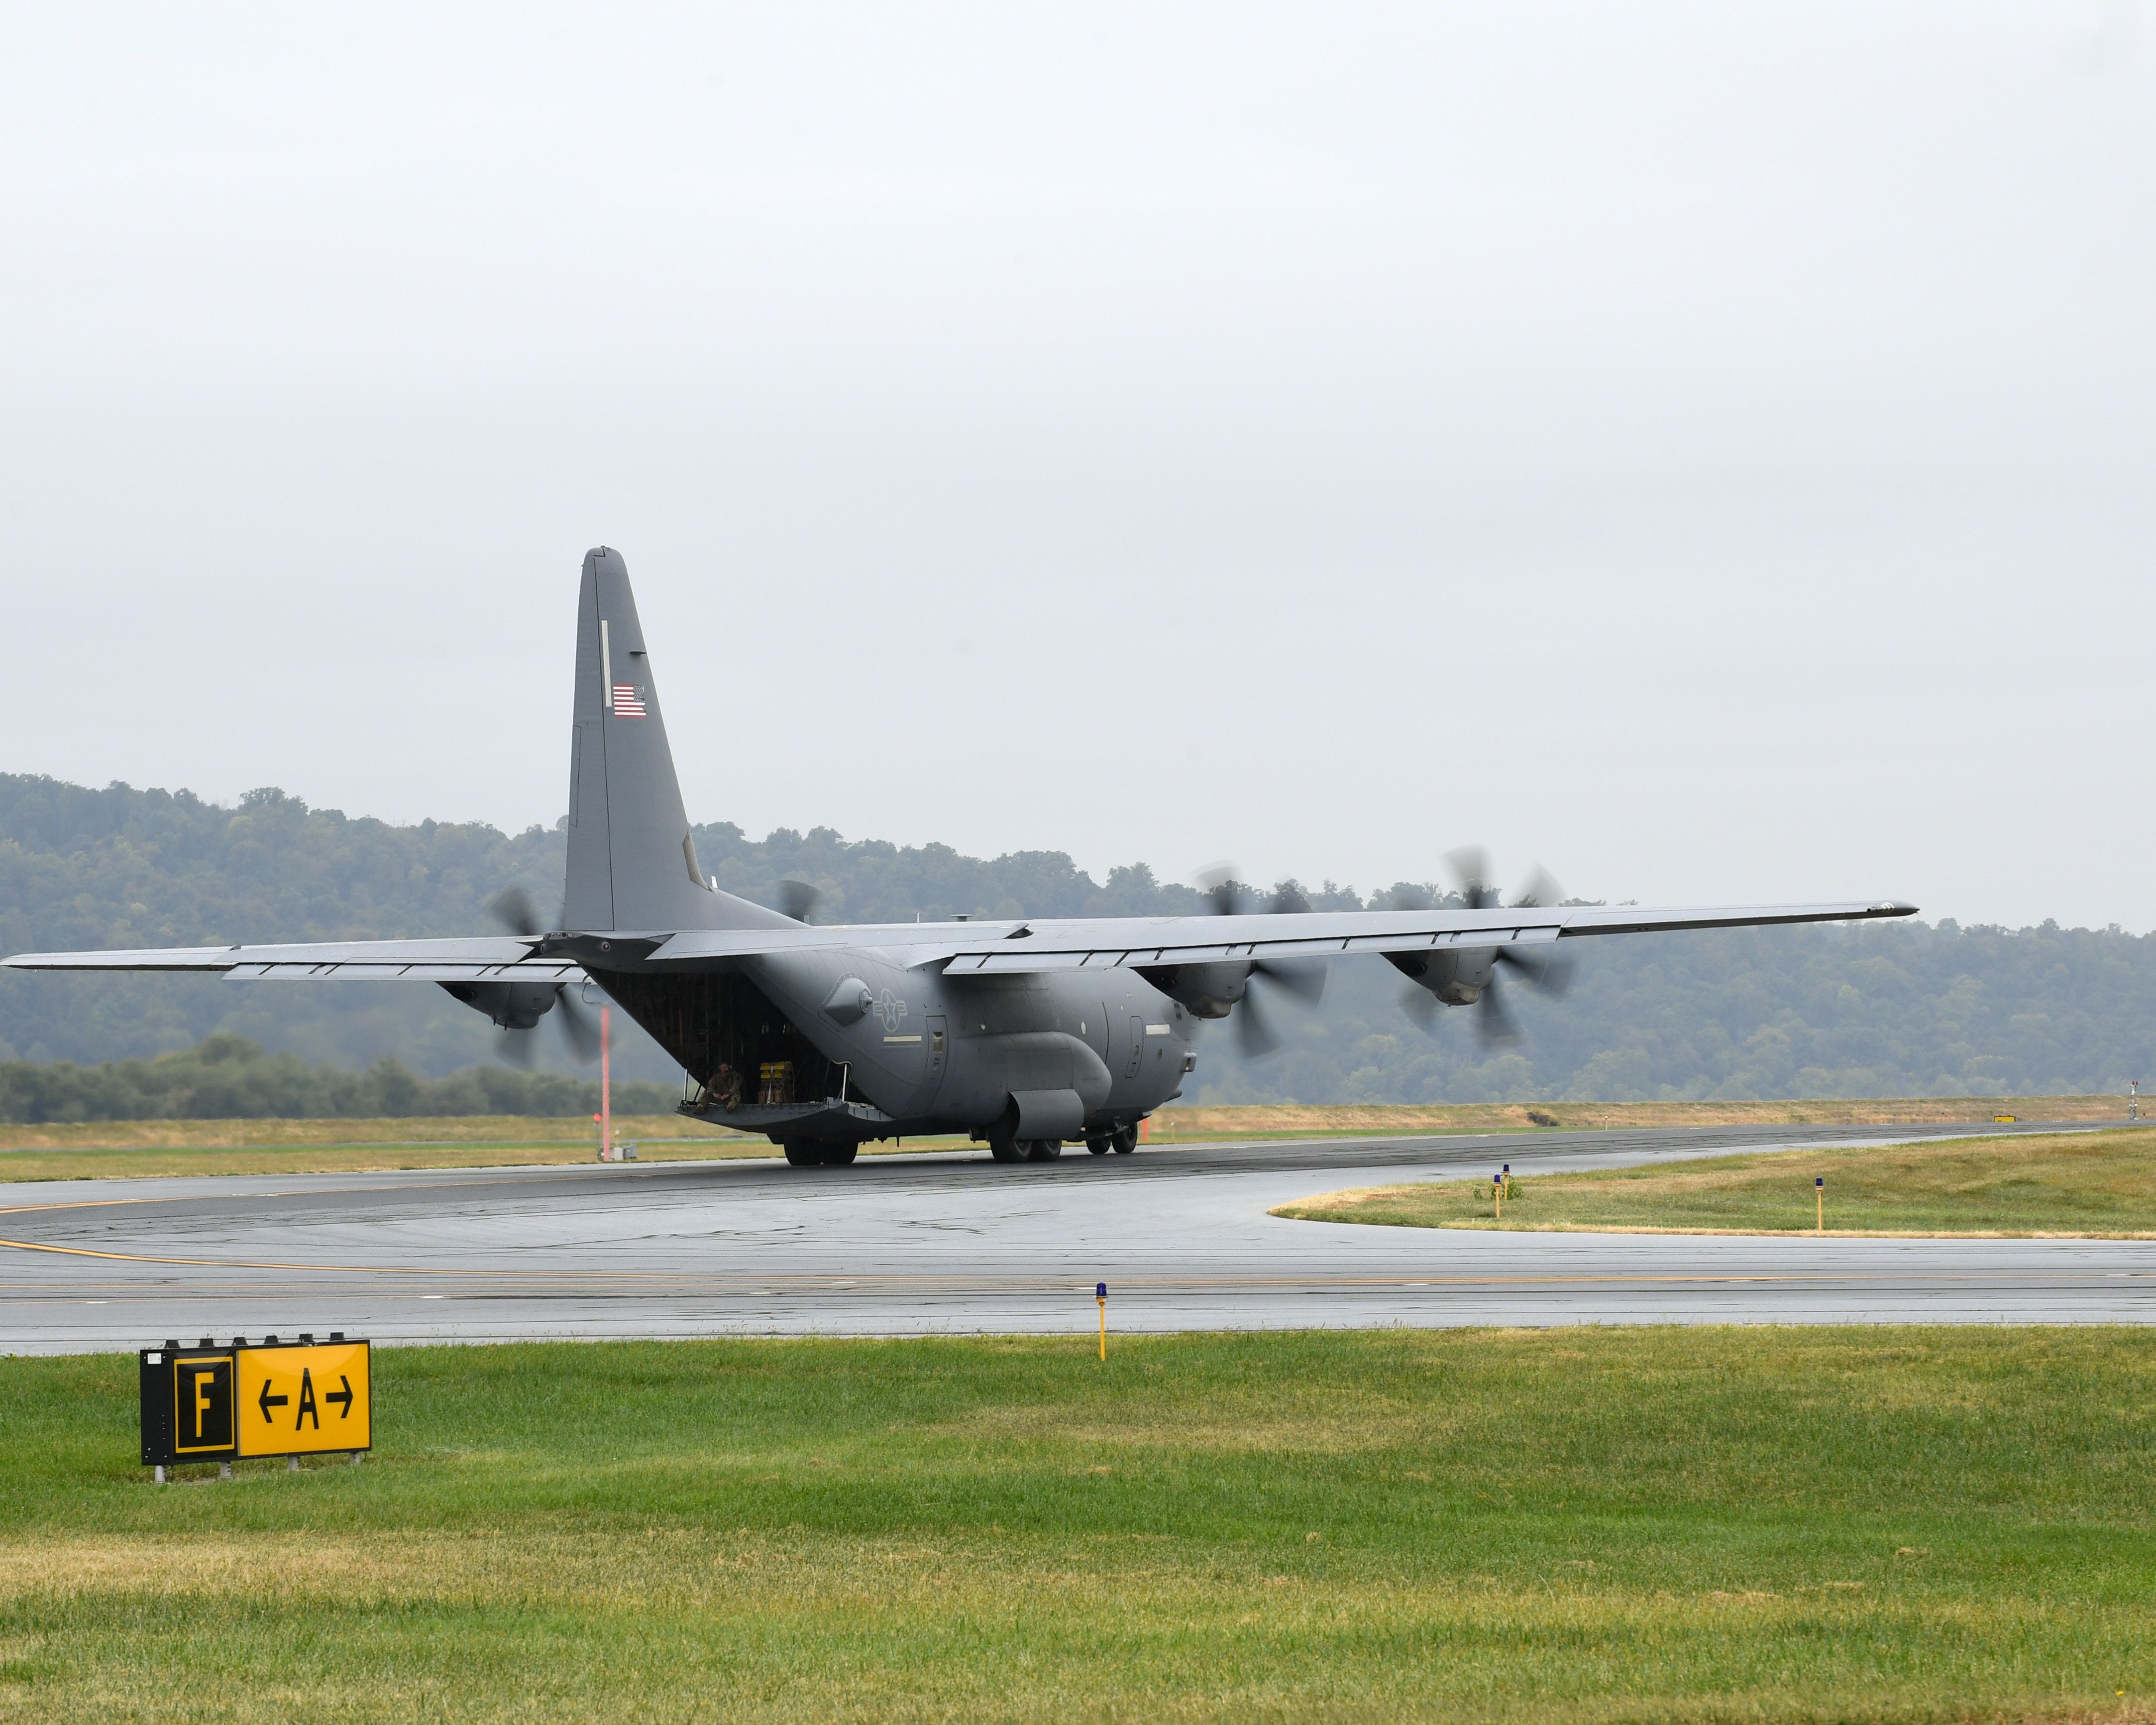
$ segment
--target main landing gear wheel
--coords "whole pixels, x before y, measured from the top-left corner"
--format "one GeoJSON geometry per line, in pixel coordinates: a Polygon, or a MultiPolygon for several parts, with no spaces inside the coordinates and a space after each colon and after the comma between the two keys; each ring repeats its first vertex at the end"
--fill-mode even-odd
{"type": "Polygon", "coordinates": [[[1120,1155],[1132,1155],[1137,1147],[1137,1129],[1133,1125],[1116,1129],[1110,1141],[1115,1153],[1120,1155]]]}
{"type": "Polygon", "coordinates": [[[997,1137],[988,1139],[988,1147],[993,1159],[998,1162],[1008,1163],[1022,1161],[1027,1159],[1027,1146],[1014,1139],[997,1137]]]}
{"type": "Polygon", "coordinates": [[[1025,1143],[1024,1147],[1029,1159],[1034,1161],[1045,1161],[1059,1158],[1062,1152],[1062,1141],[1059,1139],[1039,1139],[1025,1143]]]}
{"type": "Polygon", "coordinates": [[[828,1166],[845,1166],[854,1164],[859,1152],[859,1144],[855,1141],[840,1143],[832,1143],[823,1146],[821,1159],[823,1165],[828,1166]]]}
{"type": "Polygon", "coordinates": [[[1095,1136],[1086,1140],[1088,1153],[1096,1157],[1111,1154],[1111,1141],[1108,1137],[1095,1136]]]}

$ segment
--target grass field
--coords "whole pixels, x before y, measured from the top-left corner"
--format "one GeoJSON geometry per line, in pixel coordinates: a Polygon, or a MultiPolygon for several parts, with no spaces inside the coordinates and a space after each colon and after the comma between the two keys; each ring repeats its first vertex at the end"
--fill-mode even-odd
{"type": "MultiPolygon", "coordinates": [[[[357,1119],[316,1118],[162,1119],[77,1122],[0,1124],[0,1151],[129,1149],[153,1150],[496,1146],[554,1146],[589,1153],[596,1144],[597,1125],[581,1117],[459,1116],[357,1119]]],[[[618,1138],[767,1142],[698,1125],[670,1113],[655,1115],[616,1115],[613,1123],[618,1138]]]]}
{"type": "Polygon", "coordinates": [[[1744,1101],[1563,1102],[1467,1105],[1205,1105],[1181,1104],[1162,1110],[1153,1118],[1157,1127],[1186,1137],[1260,1135],[1307,1136],[1414,1131],[1488,1131],[1748,1125],[1830,1125],[1978,1122],[2006,1113],[2026,1120],[2118,1120],[2124,1115],[2125,1099],[2110,1094],[2011,1098],[1983,1097],[1744,1101]]]}
{"type": "MultiPolygon", "coordinates": [[[[489,1120],[495,1135],[431,1140],[426,1135],[441,1121],[244,1121],[116,1123],[122,1129],[133,1125],[206,1129],[192,1135],[172,1133],[177,1142],[22,1149],[0,1153],[0,1182],[124,1178],[218,1174],[275,1174],[583,1163],[595,1160],[597,1128],[573,1120],[563,1123],[576,1132],[546,1133],[552,1121],[506,1118],[489,1120]],[[352,1128],[391,1125],[410,1135],[402,1138],[362,1135],[352,1128]],[[217,1129],[254,1128],[254,1131],[228,1134],[239,1141],[217,1142],[217,1129]],[[292,1134],[296,1141],[280,1141],[277,1127],[310,1129],[292,1134]]],[[[616,1141],[639,1145],[639,1161],[700,1160],[777,1154],[768,1139],[702,1129],[670,1116],[617,1120],[616,1141]]]]}
{"type": "MultiPolygon", "coordinates": [[[[593,1158],[597,1130],[585,1120],[500,1115],[408,1119],[156,1120],[0,1125],[0,1182],[203,1174],[273,1174],[574,1162],[593,1158]]],[[[2004,1109],[2030,1120],[2117,1119],[2123,1105],[2112,1096],[2023,1098],[2007,1103],[1980,1098],[1805,1102],[1180,1107],[1161,1111],[1149,1124],[1149,1145],[1160,1149],[1231,1139],[1284,1139],[1608,1127],[1749,1124],[1850,1124],[1976,1120],[2004,1109]]],[[[640,1161],[774,1155],[768,1139],[704,1126],[670,1115],[616,1118],[616,1138],[639,1144],[640,1161]]],[[[969,1141],[954,1135],[865,1147],[866,1151],[970,1150],[969,1141]]]]}
{"type": "Polygon", "coordinates": [[[1820,1223],[1815,1179],[1825,1178],[1825,1232],[1842,1233],[1992,1234],[2128,1237],[2156,1235],[2156,1129],[2119,1129],[2095,1133],[1961,1140],[1871,1148],[1836,1147],[1727,1156],[1647,1167],[1532,1177],[1510,1182],[1500,1221],[1491,1177],[1345,1190],[1279,1207],[1272,1214],[1311,1220],[1423,1227],[1531,1230],[1679,1228],[1719,1232],[1812,1232],[1820,1223]]]}
{"type": "Polygon", "coordinates": [[[1116,1341],[1104,1367],[1091,1338],[572,1345],[381,1351],[375,1368],[379,1449],[365,1466],[243,1464],[237,1480],[154,1487],[136,1465],[131,1358],[0,1361],[0,1720],[2148,1720],[2156,1686],[2156,1333],[2138,1330],[1667,1329],[1198,1336],[1116,1341]]]}

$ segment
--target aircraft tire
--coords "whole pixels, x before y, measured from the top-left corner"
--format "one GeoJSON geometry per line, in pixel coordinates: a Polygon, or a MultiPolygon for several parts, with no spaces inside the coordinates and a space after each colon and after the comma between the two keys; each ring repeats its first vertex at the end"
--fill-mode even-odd
{"type": "Polygon", "coordinates": [[[1060,1139],[1040,1139],[1030,1141],[1027,1146],[1028,1159],[1035,1161],[1045,1161],[1060,1158],[1064,1146],[1060,1139]]]}
{"type": "Polygon", "coordinates": [[[1111,1152],[1112,1146],[1111,1140],[1106,1137],[1094,1136],[1086,1140],[1088,1153],[1096,1156],[1106,1156],[1111,1152]]]}
{"type": "Polygon", "coordinates": [[[1126,1126],[1116,1130],[1111,1140],[1113,1151],[1120,1156],[1134,1154],[1137,1146],[1137,1135],[1135,1126],[1126,1126]]]}
{"type": "Polygon", "coordinates": [[[822,1146],[821,1162],[825,1166],[844,1166],[852,1165],[856,1159],[859,1151],[859,1142],[850,1141],[839,1143],[827,1143],[822,1146]]]}
{"type": "Polygon", "coordinates": [[[991,1156],[995,1161],[1006,1163],[1026,1161],[1025,1149],[1014,1139],[992,1137],[988,1141],[991,1156]]]}
{"type": "Polygon", "coordinates": [[[786,1160],[790,1166],[818,1166],[821,1163],[820,1146],[807,1141],[786,1141],[782,1146],[786,1160]]]}

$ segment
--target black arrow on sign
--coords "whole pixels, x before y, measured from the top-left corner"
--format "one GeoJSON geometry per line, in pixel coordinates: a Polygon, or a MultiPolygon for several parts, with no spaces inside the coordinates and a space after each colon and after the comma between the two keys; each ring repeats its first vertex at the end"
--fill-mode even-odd
{"type": "Polygon", "coordinates": [[[348,1419],[355,1397],[347,1375],[339,1374],[343,1386],[341,1391],[326,1394],[323,1398],[326,1403],[334,1403],[341,1402],[344,1404],[340,1419],[348,1419]]]}
{"type": "Polygon", "coordinates": [[[290,1399],[288,1396],[281,1394],[273,1396],[270,1393],[270,1381],[265,1378],[259,1401],[259,1406],[265,1422],[272,1419],[270,1409],[274,1406],[288,1404],[290,1399]]]}

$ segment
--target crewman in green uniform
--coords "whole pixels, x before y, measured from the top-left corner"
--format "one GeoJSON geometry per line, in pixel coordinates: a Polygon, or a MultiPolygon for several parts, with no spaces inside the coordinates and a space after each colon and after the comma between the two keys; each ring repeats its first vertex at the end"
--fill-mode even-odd
{"type": "Polygon", "coordinates": [[[722,1061],[708,1088],[711,1096],[722,1104],[726,1112],[735,1112],[741,1104],[743,1087],[741,1075],[732,1068],[730,1063],[722,1061]]]}

